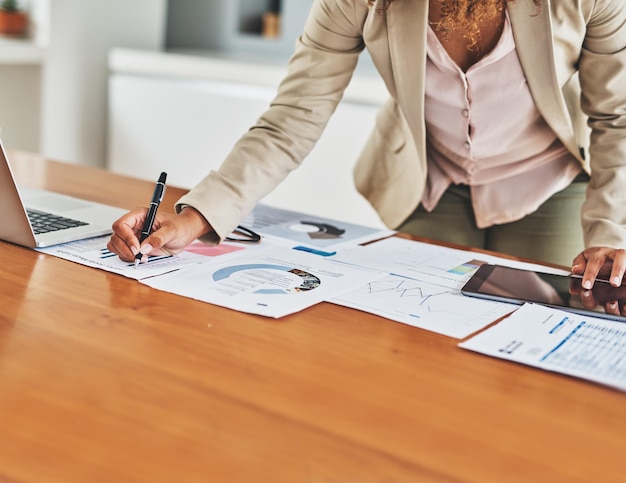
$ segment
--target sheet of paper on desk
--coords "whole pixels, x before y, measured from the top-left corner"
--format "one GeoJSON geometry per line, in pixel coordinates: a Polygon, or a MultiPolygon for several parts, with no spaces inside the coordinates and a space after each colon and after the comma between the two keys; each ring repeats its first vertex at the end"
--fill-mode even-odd
{"type": "Polygon", "coordinates": [[[486,262],[507,264],[511,263],[517,266],[539,267],[533,264],[525,264],[464,250],[455,249],[393,237],[365,246],[339,252],[334,258],[340,261],[392,273],[383,279],[362,285],[329,300],[334,303],[372,313],[396,321],[456,338],[464,338],[516,309],[517,305],[471,298],[461,295],[460,290],[479,265],[486,262]]]}
{"type": "Polygon", "coordinates": [[[516,362],[593,381],[626,391],[626,324],[614,321],[575,314],[534,304],[525,304],[510,316],[492,327],[459,344],[460,347],[491,356],[516,362]]]}
{"type": "Polygon", "coordinates": [[[135,268],[133,263],[124,262],[106,248],[110,236],[104,236],[95,238],[73,242],[56,246],[38,249],[38,251],[84,265],[122,275],[126,277],[138,280],[159,275],[193,265],[210,261],[217,256],[233,254],[245,249],[243,245],[229,244],[223,244],[218,247],[210,247],[199,242],[192,244],[187,250],[175,256],[150,257],[146,263],[141,263],[135,268]]]}
{"type": "Polygon", "coordinates": [[[357,249],[345,250],[338,254],[337,258],[344,262],[388,272],[407,277],[439,284],[460,289],[481,263],[496,263],[507,266],[533,269],[553,273],[569,273],[564,271],[541,265],[521,262],[471,251],[451,248],[397,237],[390,237],[357,249]]]}
{"type": "Polygon", "coordinates": [[[389,275],[384,278],[369,282],[330,300],[333,303],[371,313],[399,322],[459,339],[464,338],[516,309],[519,306],[466,297],[458,290],[439,285],[395,275],[389,275]]]}
{"type": "Polygon", "coordinates": [[[239,256],[225,261],[216,260],[209,264],[196,265],[179,271],[148,279],[141,280],[141,282],[154,288],[239,311],[277,318],[305,309],[364,282],[371,281],[386,275],[380,272],[349,265],[337,263],[324,257],[279,246],[270,246],[262,251],[258,251],[249,256],[239,256]]]}
{"type": "Polygon", "coordinates": [[[354,246],[383,238],[395,234],[393,230],[374,228],[315,216],[293,211],[276,208],[259,203],[241,224],[266,237],[272,237],[292,241],[298,244],[328,250],[335,250],[349,246],[354,246]]]}

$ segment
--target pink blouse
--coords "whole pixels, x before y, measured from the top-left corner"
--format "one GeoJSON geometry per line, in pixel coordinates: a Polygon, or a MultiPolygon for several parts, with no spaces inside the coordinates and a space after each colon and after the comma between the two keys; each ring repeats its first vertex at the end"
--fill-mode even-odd
{"type": "Polygon", "coordinates": [[[580,164],[565,148],[538,112],[529,91],[517,54],[510,24],[507,16],[501,38],[494,49],[465,72],[451,59],[430,27],[428,33],[425,116],[427,131],[428,173],[427,186],[421,203],[428,212],[434,209],[442,195],[451,184],[465,184],[470,186],[472,204],[478,228],[515,221],[534,211],[552,195],[568,186],[581,170],[580,164]]]}

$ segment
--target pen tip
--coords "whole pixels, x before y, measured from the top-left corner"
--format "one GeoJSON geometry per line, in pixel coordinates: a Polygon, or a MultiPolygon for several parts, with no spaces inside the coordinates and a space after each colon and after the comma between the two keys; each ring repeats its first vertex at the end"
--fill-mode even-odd
{"type": "Polygon", "coordinates": [[[135,259],[134,262],[134,267],[137,268],[139,264],[140,260],[139,259],[135,259]]]}

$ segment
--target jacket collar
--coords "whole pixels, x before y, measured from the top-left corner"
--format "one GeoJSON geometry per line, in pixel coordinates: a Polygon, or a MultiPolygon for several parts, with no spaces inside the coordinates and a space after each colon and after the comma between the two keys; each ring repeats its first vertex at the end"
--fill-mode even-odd
{"type": "MultiPolygon", "coordinates": [[[[508,10],[516,46],[516,50],[532,96],[539,112],[558,137],[565,142],[573,140],[571,123],[562,94],[555,66],[555,59],[550,0],[542,0],[542,5],[539,13],[531,0],[517,0],[508,3],[508,10]]],[[[574,152],[577,148],[573,145],[570,150],[574,152]]]]}

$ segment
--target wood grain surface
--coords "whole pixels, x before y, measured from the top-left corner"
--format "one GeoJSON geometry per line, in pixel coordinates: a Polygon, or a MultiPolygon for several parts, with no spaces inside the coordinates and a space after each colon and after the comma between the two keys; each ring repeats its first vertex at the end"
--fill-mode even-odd
{"type": "MultiPolygon", "coordinates": [[[[152,289],[133,280],[0,242],[0,482],[273,482],[339,483],[444,482],[626,482],[626,394],[594,384],[458,349],[457,340],[326,302],[279,320],[245,314],[152,289]]],[[[29,153],[11,152],[17,178],[23,183],[129,208],[147,204],[154,184],[90,168],[51,161],[29,153]]],[[[182,191],[169,186],[162,209],[170,209],[182,191]]]]}

